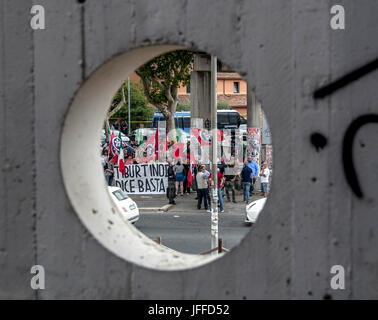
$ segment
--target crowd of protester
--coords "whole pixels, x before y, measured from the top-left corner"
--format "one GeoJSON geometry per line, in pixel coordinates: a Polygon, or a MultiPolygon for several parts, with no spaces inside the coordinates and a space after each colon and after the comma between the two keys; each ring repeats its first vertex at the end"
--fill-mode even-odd
{"type": "MultiPolygon", "coordinates": [[[[175,161],[169,161],[167,197],[170,204],[176,204],[175,199],[179,195],[183,196],[192,192],[196,192],[197,208],[201,209],[203,203],[203,208],[209,212],[213,209],[210,194],[211,181],[210,164],[195,164],[191,173],[190,164],[190,143],[188,141],[186,151],[186,162],[182,158],[175,161]],[[189,181],[188,177],[189,173],[193,176],[193,181],[189,181]]],[[[226,163],[222,160],[217,169],[218,204],[220,208],[220,212],[224,212],[224,197],[229,202],[236,203],[236,181],[240,180],[243,190],[243,201],[248,204],[255,187],[257,178],[260,176],[261,188],[264,198],[268,195],[270,171],[266,163],[263,163],[260,171],[256,160],[252,156],[248,156],[241,170],[236,166],[234,161],[226,163]]],[[[129,141],[124,147],[124,161],[126,165],[155,162],[155,158],[148,157],[147,153],[145,150],[142,157],[136,157],[138,147],[140,147],[136,141],[129,141]]],[[[110,186],[113,184],[114,172],[114,166],[117,165],[109,152],[108,146],[104,144],[101,159],[107,184],[110,186]]],[[[127,128],[121,124],[121,130],[127,130],[127,128]]]]}
{"type": "MultiPolygon", "coordinates": [[[[242,170],[238,170],[234,163],[226,163],[223,161],[218,165],[217,172],[218,205],[221,213],[224,212],[224,198],[229,202],[236,203],[236,180],[240,179],[243,189],[243,201],[248,204],[251,196],[255,188],[257,178],[260,176],[261,188],[264,197],[268,197],[268,191],[270,171],[264,161],[260,173],[256,160],[249,156],[245,162],[242,170]]],[[[176,204],[175,199],[180,193],[182,197],[186,193],[190,194],[192,189],[196,193],[197,207],[200,211],[202,207],[210,213],[212,209],[212,203],[210,195],[211,181],[212,177],[209,165],[199,164],[194,167],[194,179],[192,187],[185,187],[187,184],[187,176],[189,168],[189,159],[188,164],[184,165],[179,161],[177,163],[173,162],[169,162],[168,177],[168,188],[167,195],[170,204],[176,204]]]]}

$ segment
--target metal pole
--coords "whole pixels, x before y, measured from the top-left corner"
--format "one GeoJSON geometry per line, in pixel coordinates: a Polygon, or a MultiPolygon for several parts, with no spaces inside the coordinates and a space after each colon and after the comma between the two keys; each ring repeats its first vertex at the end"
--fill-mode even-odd
{"type": "Polygon", "coordinates": [[[131,127],[130,110],[130,77],[128,77],[128,135],[130,136],[131,131],[131,127]]]}
{"type": "Polygon", "coordinates": [[[222,238],[218,239],[218,254],[222,253],[223,252],[223,248],[222,239],[220,239],[222,238]]]}
{"type": "MultiPolygon", "coordinates": [[[[212,201],[211,224],[211,249],[217,248],[218,244],[218,206],[217,177],[218,174],[217,169],[217,58],[212,55],[211,58],[211,118],[212,140],[212,201]]],[[[217,254],[217,251],[213,251],[212,254],[217,254]]]]}
{"type": "MultiPolygon", "coordinates": [[[[261,150],[261,126],[260,124],[261,106],[255,95],[253,91],[247,90],[247,124],[248,128],[247,139],[248,144],[247,147],[247,157],[248,153],[252,154],[253,158],[255,158],[258,166],[258,170],[260,171],[261,165],[261,158],[260,154],[261,150]]],[[[257,185],[257,179],[254,186],[253,185],[255,192],[257,185]]]]}

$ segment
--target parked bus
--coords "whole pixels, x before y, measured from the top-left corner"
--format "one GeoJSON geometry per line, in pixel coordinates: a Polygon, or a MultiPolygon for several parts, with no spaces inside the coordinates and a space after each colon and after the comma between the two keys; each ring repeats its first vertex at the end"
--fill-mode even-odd
{"type": "MultiPolygon", "coordinates": [[[[242,124],[247,124],[246,120],[235,110],[218,110],[217,115],[218,129],[237,129],[242,124]]],[[[180,128],[189,134],[190,132],[190,121],[191,113],[188,111],[181,111],[175,113],[175,124],[176,128],[180,128]]],[[[156,128],[158,125],[158,121],[164,121],[164,116],[159,112],[154,114],[152,122],[152,128],[156,128]]]]}

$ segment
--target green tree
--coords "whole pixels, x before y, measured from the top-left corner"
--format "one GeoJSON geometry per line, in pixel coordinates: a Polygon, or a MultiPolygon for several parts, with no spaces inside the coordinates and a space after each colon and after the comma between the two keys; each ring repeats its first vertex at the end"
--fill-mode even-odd
{"type": "Polygon", "coordinates": [[[179,100],[178,99],[178,87],[189,85],[190,77],[194,56],[193,52],[185,50],[177,50],[159,56],[153,59],[142,66],[136,72],[141,78],[145,95],[147,98],[148,102],[157,107],[161,112],[166,120],[168,136],[169,141],[176,141],[176,135],[172,133],[175,128],[174,115],[176,111],[179,100]]]}
{"type": "Polygon", "coordinates": [[[231,106],[225,101],[219,100],[221,101],[218,101],[217,105],[217,109],[220,110],[227,110],[231,109],[231,106]]]}
{"type": "Polygon", "coordinates": [[[185,101],[179,101],[177,106],[176,111],[190,111],[190,103],[185,101]]]}
{"type": "MultiPolygon", "coordinates": [[[[154,108],[150,106],[143,92],[143,87],[139,82],[130,81],[130,117],[132,121],[151,121],[155,110],[154,108]]],[[[113,118],[120,118],[124,119],[128,121],[128,107],[127,103],[128,99],[128,86],[126,81],[117,92],[114,97],[108,115],[108,119],[113,118]]]]}

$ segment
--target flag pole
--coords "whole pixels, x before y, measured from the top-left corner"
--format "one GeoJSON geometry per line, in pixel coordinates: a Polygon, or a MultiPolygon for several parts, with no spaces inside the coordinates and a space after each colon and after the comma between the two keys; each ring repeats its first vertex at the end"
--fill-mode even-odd
{"type": "Polygon", "coordinates": [[[130,110],[130,77],[128,77],[128,135],[130,136],[131,131],[131,127],[130,110]]]}

